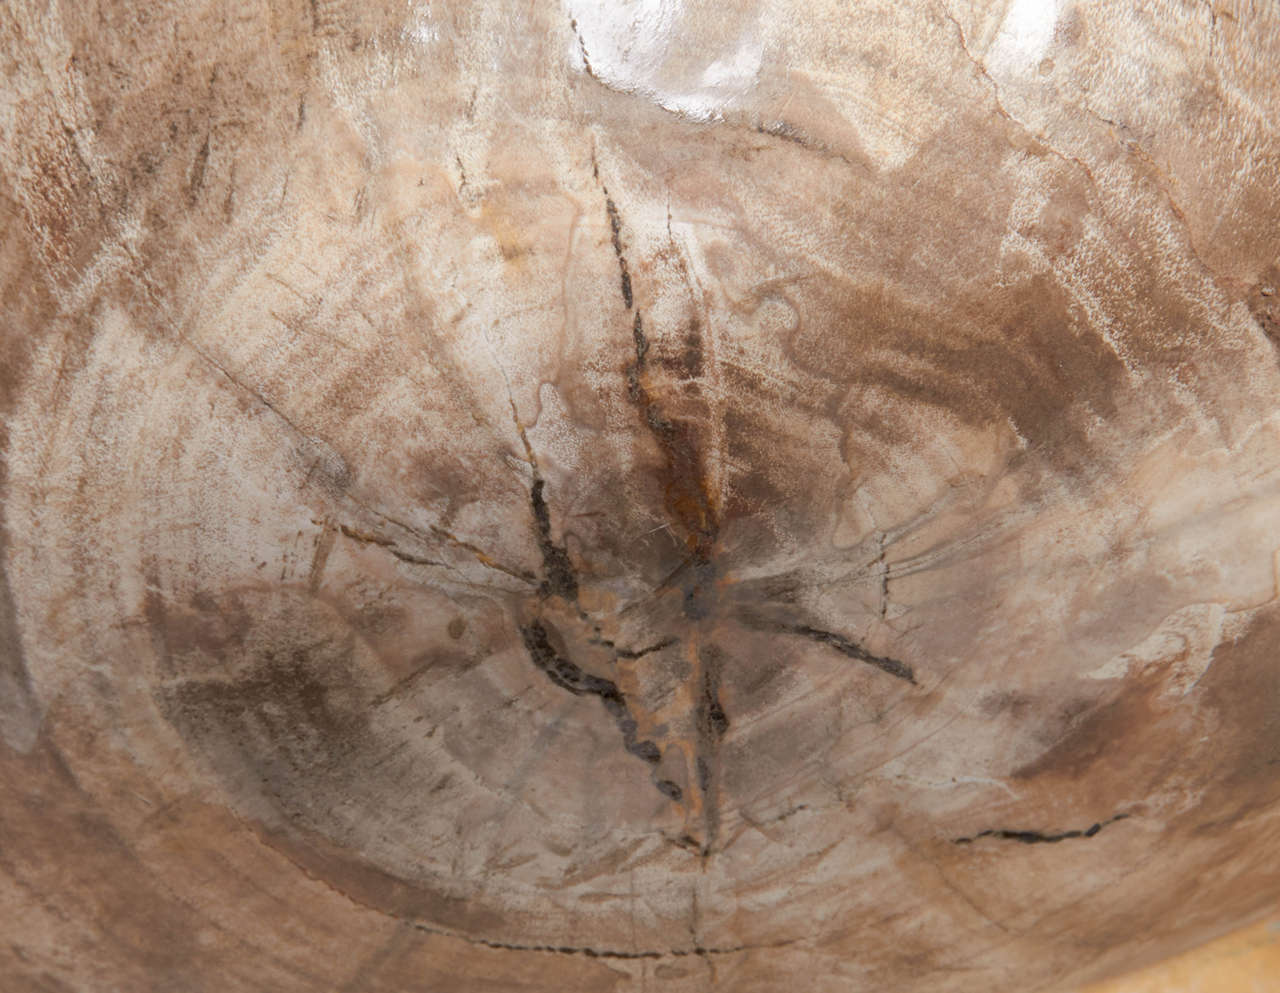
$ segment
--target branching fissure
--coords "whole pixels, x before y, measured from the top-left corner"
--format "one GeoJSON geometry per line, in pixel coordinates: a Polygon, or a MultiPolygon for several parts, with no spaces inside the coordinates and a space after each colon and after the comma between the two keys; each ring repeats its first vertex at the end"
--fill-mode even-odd
{"type": "MultiPolygon", "coordinates": [[[[653,741],[638,737],[638,724],[620,688],[612,680],[589,673],[561,653],[553,646],[548,629],[542,621],[536,619],[521,628],[521,635],[531,660],[555,685],[576,695],[592,695],[600,699],[606,711],[614,720],[622,734],[625,750],[655,768],[661,760],[661,751],[653,741]]],[[[658,790],[670,799],[679,801],[684,793],[677,783],[658,777],[654,771],[653,780],[658,790]]]]}

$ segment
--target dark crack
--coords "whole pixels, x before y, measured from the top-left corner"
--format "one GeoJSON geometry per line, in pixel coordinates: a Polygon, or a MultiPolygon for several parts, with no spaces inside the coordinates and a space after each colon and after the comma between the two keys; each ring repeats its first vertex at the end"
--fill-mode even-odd
{"type": "Polygon", "coordinates": [[[645,425],[661,450],[666,463],[664,495],[666,508],[674,522],[680,526],[693,563],[708,563],[719,532],[719,516],[710,493],[701,452],[692,425],[668,417],[649,389],[647,382],[647,356],[650,348],[641,313],[637,309],[633,322],[634,361],[625,368],[629,398],[642,414],[645,425]]]}
{"type": "Polygon", "coordinates": [[[826,645],[849,657],[875,667],[888,674],[913,684],[918,685],[912,668],[909,664],[890,657],[875,655],[853,640],[837,633],[809,626],[766,622],[760,619],[748,619],[751,624],[773,629],[782,633],[795,634],[826,645]]]}
{"type": "Polygon", "coordinates": [[[539,548],[542,556],[544,576],[541,587],[542,595],[557,596],[571,602],[577,599],[579,589],[577,578],[564,546],[554,542],[551,536],[550,514],[544,495],[545,481],[535,474],[530,493],[530,500],[537,531],[539,548]]]}
{"type": "Polygon", "coordinates": [[[1106,820],[1095,823],[1085,830],[1071,830],[1054,834],[1047,834],[1035,831],[1023,830],[986,830],[970,837],[953,838],[953,843],[959,845],[968,845],[984,838],[992,838],[1019,842],[1025,844],[1057,843],[1065,840],[1095,837],[1104,828],[1111,824],[1128,818],[1129,814],[1118,814],[1106,820]]]}
{"type": "Polygon", "coordinates": [[[414,921],[413,927],[425,932],[463,940],[472,944],[492,949],[543,953],[603,959],[636,960],[674,958],[694,956],[719,956],[737,954],[755,950],[781,948],[796,944],[801,939],[791,939],[765,944],[747,944],[731,946],[704,946],[696,943],[684,948],[630,951],[580,946],[511,943],[472,937],[431,927],[414,921]]]}
{"type": "Polygon", "coordinates": [[[704,854],[710,853],[717,841],[720,829],[720,744],[729,728],[729,721],[720,699],[722,656],[713,646],[699,651],[699,687],[695,708],[695,770],[699,788],[703,795],[704,854]]]}
{"type": "MultiPolygon", "coordinates": [[[[538,461],[510,390],[508,381],[507,394],[513,424],[521,441],[532,478],[530,489],[530,503],[537,534],[537,543],[542,557],[543,575],[538,591],[544,597],[556,596],[575,604],[579,590],[578,581],[564,545],[556,543],[552,537],[550,514],[544,493],[546,484],[540,473],[538,461]]],[[[504,381],[507,374],[502,370],[504,381]]]]}
{"type": "MultiPolygon", "coordinates": [[[[701,450],[693,424],[667,416],[651,389],[647,373],[647,361],[650,348],[641,312],[636,308],[632,326],[634,360],[625,369],[628,398],[640,411],[644,424],[656,442],[666,461],[664,502],[672,523],[681,527],[692,558],[700,563],[708,561],[719,531],[719,516],[712,497],[701,450]]],[[[610,227],[612,243],[619,267],[623,301],[628,311],[635,308],[630,272],[623,246],[623,219],[605,184],[601,182],[610,227]]],[[[599,166],[593,155],[593,177],[600,182],[599,166]]]]}
{"type": "MultiPolygon", "coordinates": [[[[622,734],[625,751],[656,767],[661,758],[661,751],[653,741],[637,737],[638,725],[621,690],[612,680],[589,673],[556,650],[552,643],[548,629],[541,621],[536,620],[521,628],[522,638],[532,661],[554,684],[576,695],[592,695],[600,699],[606,711],[614,720],[622,734]]],[[[676,802],[682,798],[682,791],[678,785],[668,780],[654,778],[654,785],[665,795],[676,802]]]]}
{"type": "Polygon", "coordinates": [[[596,639],[598,643],[612,650],[618,659],[635,660],[664,649],[678,643],[678,639],[674,637],[667,637],[651,645],[638,649],[630,649],[620,648],[611,640],[602,638],[596,639]]]}
{"type": "Polygon", "coordinates": [[[621,238],[622,223],[616,205],[609,194],[607,188],[603,188],[605,197],[607,213],[610,225],[612,245],[617,259],[620,271],[621,293],[626,309],[630,310],[633,306],[633,294],[628,264],[622,247],[621,238]]]}

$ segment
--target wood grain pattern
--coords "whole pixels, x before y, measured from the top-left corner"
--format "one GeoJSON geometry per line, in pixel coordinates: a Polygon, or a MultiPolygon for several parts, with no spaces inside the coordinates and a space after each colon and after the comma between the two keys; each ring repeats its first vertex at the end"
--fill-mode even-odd
{"type": "Polygon", "coordinates": [[[1280,897],[1280,609],[1277,605],[1280,516],[1280,15],[1271,4],[947,3],[281,3],[15,3],[2,10],[0,325],[4,527],[0,531],[0,973],[14,990],[703,991],[1018,991],[1073,987],[1257,919],[1280,897]]]}

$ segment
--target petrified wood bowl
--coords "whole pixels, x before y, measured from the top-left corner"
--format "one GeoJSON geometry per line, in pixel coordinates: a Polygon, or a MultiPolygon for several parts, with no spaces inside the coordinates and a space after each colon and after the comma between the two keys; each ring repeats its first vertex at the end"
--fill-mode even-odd
{"type": "Polygon", "coordinates": [[[1257,917],[1280,896],[1280,364],[1280,13],[1274,4],[1007,2],[592,3],[16,3],[3,8],[2,196],[4,593],[0,601],[0,987],[24,991],[1016,991],[1072,984],[1160,956],[1257,917]]]}

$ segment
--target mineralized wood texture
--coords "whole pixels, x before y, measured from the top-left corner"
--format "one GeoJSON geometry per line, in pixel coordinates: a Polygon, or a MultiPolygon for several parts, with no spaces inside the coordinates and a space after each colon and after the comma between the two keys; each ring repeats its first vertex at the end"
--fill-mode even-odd
{"type": "Polygon", "coordinates": [[[109,991],[1029,991],[1106,975],[1255,919],[1280,896],[1280,364],[1280,11],[1273,3],[822,2],[143,3],[6,3],[0,162],[5,581],[0,607],[0,984],[4,990],[109,991]]]}

